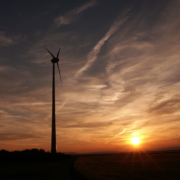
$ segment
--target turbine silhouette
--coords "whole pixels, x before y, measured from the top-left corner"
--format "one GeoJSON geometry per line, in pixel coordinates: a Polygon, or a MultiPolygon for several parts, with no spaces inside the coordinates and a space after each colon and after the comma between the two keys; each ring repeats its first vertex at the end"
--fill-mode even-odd
{"type": "Polygon", "coordinates": [[[62,86],[62,82],[60,70],[58,62],[59,62],[59,59],[60,47],[57,54],[57,57],[56,57],[46,48],[45,48],[49,53],[52,57],[51,63],[52,61],[53,65],[52,78],[52,127],[51,142],[51,153],[54,153],[52,154],[56,153],[56,123],[55,108],[55,63],[57,63],[58,70],[60,78],[61,84],[62,86]]]}

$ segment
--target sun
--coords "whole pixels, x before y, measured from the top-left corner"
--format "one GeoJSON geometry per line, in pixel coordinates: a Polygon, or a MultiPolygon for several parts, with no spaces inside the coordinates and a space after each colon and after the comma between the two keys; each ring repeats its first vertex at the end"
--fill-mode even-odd
{"type": "Polygon", "coordinates": [[[135,137],[131,138],[131,144],[135,145],[139,145],[140,143],[140,138],[138,137],[135,137]]]}

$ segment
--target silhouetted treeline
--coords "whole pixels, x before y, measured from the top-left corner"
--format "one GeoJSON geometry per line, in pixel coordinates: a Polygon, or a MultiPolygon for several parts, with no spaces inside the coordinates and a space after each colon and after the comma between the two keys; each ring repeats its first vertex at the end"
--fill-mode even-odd
{"type": "Polygon", "coordinates": [[[28,162],[42,162],[59,161],[70,157],[70,155],[66,155],[62,153],[50,154],[52,153],[46,152],[42,149],[28,149],[20,151],[14,151],[10,152],[6,150],[2,149],[4,150],[0,150],[0,163],[7,163],[11,162],[15,163],[28,162]]]}

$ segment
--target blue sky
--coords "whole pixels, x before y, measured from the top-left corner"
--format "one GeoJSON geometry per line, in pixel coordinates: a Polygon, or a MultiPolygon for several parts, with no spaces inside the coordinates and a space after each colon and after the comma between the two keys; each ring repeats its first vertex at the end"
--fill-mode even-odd
{"type": "Polygon", "coordinates": [[[129,139],[136,136],[140,137],[144,149],[172,148],[180,146],[179,129],[180,125],[179,118],[180,97],[179,93],[180,85],[180,73],[179,69],[180,61],[180,46],[179,41],[180,23],[179,14],[180,2],[176,0],[136,0],[76,0],[58,1],[54,0],[36,1],[2,1],[0,9],[0,80],[1,84],[0,91],[0,149],[17,150],[31,148],[43,148],[50,151],[51,115],[51,90],[52,70],[51,57],[45,49],[46,46],[54,55],[61,46],[60,65],[63,84],[62,87],[56,70],[56,90],[57,150],[64,152],[85,152],[117,150],[126,150],[129,146],[129,139]]]}

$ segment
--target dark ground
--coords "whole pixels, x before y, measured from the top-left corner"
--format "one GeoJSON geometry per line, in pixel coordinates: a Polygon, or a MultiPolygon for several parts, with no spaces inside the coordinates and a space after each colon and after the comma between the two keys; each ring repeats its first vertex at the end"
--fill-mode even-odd
{"type": "Polygon", "coordinates": [[[135,154],[119,154],[105,155],[83,156],[78,158],[75,162],[74,167],[86,177],[90,180],[180,180],[180,153],[137,153],[135,154]]]}
{"type": "Polygon", "coordinates": [[[83,180],[84,178],[79,172],[74,169],[74,162],[76,158],[71,156],[60,153],[53,155],[52,154],[37,150],[28,150],[21,152],[15,151],[17,152],[14,152],[0,151],[0,180],[54,180],[58,179],[63,180],[83,180]]]}
{"type": "Polygon", "coordinates": [[[58,179],[63,180],[83,180],[87,179],[92,180],[180,180],[180,153],[147,153],[125,154],[111,154],[91,155],[71,156],[60,153],[53,155],[49,153],[46,153],[34,151],[32,152],[27,151],[23,153],[16,152],[13,154],[5,152],[2,152],[7,154],[3,154],[0,151],[0,180],[54,180],[58,179]]]}
{"type": "Polygon", "coordinates": [[[82,175],[73,168],[74,158],[69,158],[64,160],[55,162],[46,162],[40,163],[42,162],[30,163],[10,163],[0,164],[0,180],[54,180],[58,179],[59,180],[81,180],[85,179],[82,175]]]}

